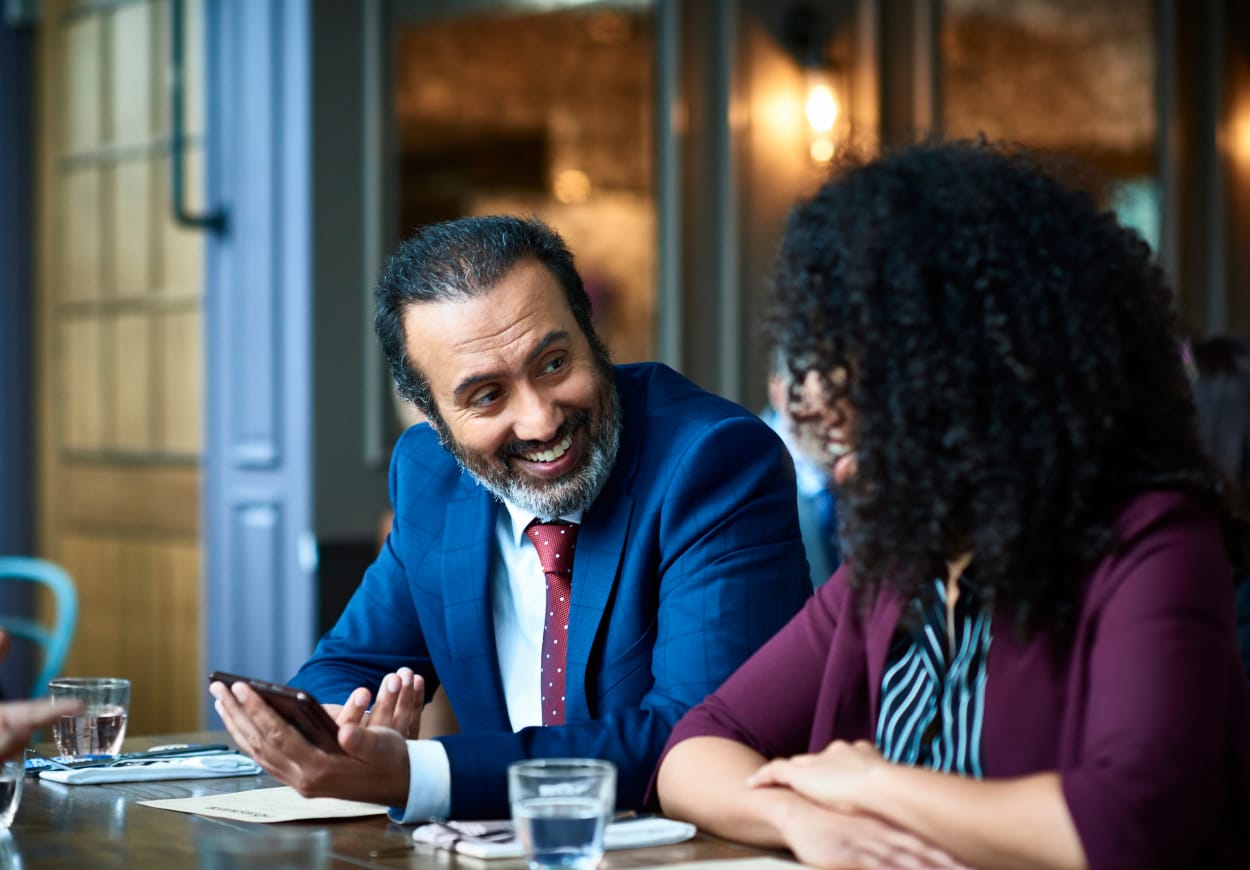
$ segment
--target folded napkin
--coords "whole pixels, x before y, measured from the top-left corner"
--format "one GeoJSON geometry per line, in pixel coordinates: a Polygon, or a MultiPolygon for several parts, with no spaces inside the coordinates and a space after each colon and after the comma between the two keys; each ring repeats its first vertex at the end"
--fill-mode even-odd
{"type": "MultiPolygon", "coordinates": [[[[516,838],[512,823],[508,821],[466,822],[451,822],[422,825],[414,830],[413,838],[416,843],[432,845],[472,857],[487,859],[523,857],[522,846],[516,838]]],[[[609,823],[604,831],[604,848],[608,850],[630,849],[679,843],[694,837],[697,829],[693,824],[649,816],[639,816],[609,823]]]]}
{"type": "Polygon", "coordinates": [[[247,756],[231,753],[210,756],[170,758],[166,760],[131,763],[122,762],[113,766],[91,767],[68,770],[46,770],[39,773],[42,780],[74,785],[226,777],[261,774],[262,768],[247,756]]]}

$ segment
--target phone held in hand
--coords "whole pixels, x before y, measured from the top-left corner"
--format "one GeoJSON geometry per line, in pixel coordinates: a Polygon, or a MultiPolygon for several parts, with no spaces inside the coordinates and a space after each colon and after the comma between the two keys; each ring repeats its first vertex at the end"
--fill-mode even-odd
{"type": "Polygon", "coordinates": [[[237,682],[245,683],[263,697],[268,705],[305,737],[310,743],[326,752],[344,754],[337,740],[338,725],[318,702],[309,693],[293,687],[215,670],[209,677],[210,682],[221,682],[229,686],[237,682]]]}

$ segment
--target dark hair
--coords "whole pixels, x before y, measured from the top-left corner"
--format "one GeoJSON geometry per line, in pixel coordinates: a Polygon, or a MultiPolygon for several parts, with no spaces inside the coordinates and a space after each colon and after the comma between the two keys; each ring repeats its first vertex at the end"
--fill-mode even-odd
{"type": "Polygon", "coordinates": [[[821,375],[827,404],[847,398],[859,470],[839,492],[840,526],[857,588],[871,591],[886,583],[906,596],[917,595],[961,553],[975,552],[974,581],[1028,631],[1069,626],[1082,574],[1114,544],[1110,524],[1118,504],[1144,490],[1176,489],[1190,494],[1228,518],[1219,477],[1200,448],[1193,404],[1179,353],[1168,287],[1142,239],[1042,168],[1036,157],[1003,147],[961,142],[921,145],[869,162],[846,156],[836,174],[791,214],[775,270],[767,335],[790,362],[797,387],[811,370],[821,375]]]}
{"type": "Polygon", "coordinates": [[[1233,336],[1215,336],[1193,342],[1190,349],[1197,374],[1193,389],[1201,437],[1215,463],[1238,488],[1243,503],[1250,498],[1250,342],[1246,338],[1233,336]]]}
{"type": "Polygon", "coordinates": [[[390,259],[375,292],[375,328],[400,394],[433,420],[440,420],[426,376],[415,368],[407,354],[402,317],[415,304],[471,298],[489,293],[509,271],[523,259],[534,259],[547,268],[560,284],[572,312],[600,363],[608,361],[608,353],[592,326],[591,303],[567,246],[555,231],[535,217],[491,216],[460,219],[426,226],[400,245],[390,259]]]}

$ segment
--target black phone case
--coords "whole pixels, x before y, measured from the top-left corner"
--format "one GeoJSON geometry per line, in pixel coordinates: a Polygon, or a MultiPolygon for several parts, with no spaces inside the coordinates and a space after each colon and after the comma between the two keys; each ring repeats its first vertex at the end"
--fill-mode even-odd
{"type": "Polygon", "coordinates": [[[213,672],[209,677],[210,682],[219,681],[229,685],[239,681],[245,683],[259,693],[271,707],[311,743],[326,752],[344,754],[337,740],[338,725],[310,693],[284,685],[224,672],[213,672]]]}

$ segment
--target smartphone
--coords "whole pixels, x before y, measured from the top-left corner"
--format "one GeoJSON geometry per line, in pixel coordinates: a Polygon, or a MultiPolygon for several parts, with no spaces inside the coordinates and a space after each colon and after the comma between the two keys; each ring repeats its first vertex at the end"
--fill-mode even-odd
{"type": "Polygon", "coordinates": [[[297,688],[224,672],[215,671],[209,675],[209,682],[221,682],[229,686],[237,682],[245,683],[262,696],[269,705],[311,743],[326,752],[344,754],[337,738],[338,725],[319,703],[308,693],[297,688]]]}

